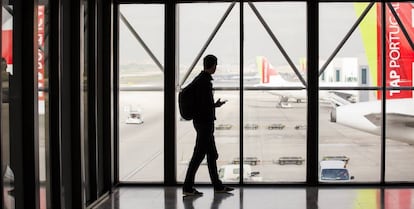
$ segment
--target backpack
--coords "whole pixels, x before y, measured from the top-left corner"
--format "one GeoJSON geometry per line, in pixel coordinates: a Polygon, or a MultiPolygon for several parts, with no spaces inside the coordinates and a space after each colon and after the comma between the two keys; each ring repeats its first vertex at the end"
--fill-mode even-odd
{"type": "Polygon", "coordinates": [[[181,117],[186,120],[192,120],[194,117],[196,110],[196,82],[194,82],[198,79],[195,79],[188,85],[179,92],[178,99],[179,109],[181,117]]]}

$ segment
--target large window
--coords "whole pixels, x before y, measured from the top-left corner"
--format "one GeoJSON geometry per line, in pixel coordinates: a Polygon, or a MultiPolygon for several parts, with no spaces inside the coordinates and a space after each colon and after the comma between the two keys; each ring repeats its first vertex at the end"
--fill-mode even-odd
{"type": "Polygon", "coordinates": [[[320,71],[329,72],[331,68],[339,68],[341,77],[339,82],[330,84],[320,83],[324,91],[320,91],[320,95],[329,95],[332,107],[324,107],[320,102],[320,161],[329,156],[344,156],[347,160],[346,166],[354,182],[379,182],[382,178],[381,169],[385,167],[385,182],[413,181],[413,170],[406,163],[405,159],[412,157],[414,150],[411,145],[413,143],[411,111],[413,102],[412,95],[412,65],[413,49],[410,43],[413,32],[411,25],[411,18],[412,4],[395,2],[386,4],[372,3],[334,3],[320,4],[320,63],[321,67],[320,71]],[[328,134],[334,129],[337,134],[328,134]],[[382,7],[384,5],[384,17],[382,7]],[[381,151],[385,146],[385,152],[381,151]]]}
{"type": "MultiPolygon", "coordinates": [[[[309,172],[318,173],[320,183],[372,183],[413,181],[413,169],[407,163],[413,154],[413,125],[411,108],[413,101],[412,66],[413,48],[412,39],[414,32],[411,26],[412,3],[340,2],[325,2],[317,4],[319,13],[318,22],[309,22],[307,2],[247,2],[242,5],[235,2],[213,3],[178,3],[176,10],[176,66],[168,66],[175,69],[175,78],[164,78],[162,65],[163,51],[163,7],[159,5],[120,5],[120,63],[119,68],[120,98],[119,115],[120,136],[120,181],[152,181],[162,180],[162,174],[163,116],[163,79],[175,79],[177,93],[194,79],[203,68],[201,59],[209,53],[218,56],[218,68],[213,77],[214,97],[229,100],[224,106],[218,109],[215,124],[215,139],[219,153],[218,165],[223,182],[266,183],[306,183],[309,172]],[[319,42],[317,56],[307,54],[309,42],[319,42]],[[310,29],[318,25],[318,40],[309,40],[310,29]],[[309,57],[317,57],[318,69],[308,69],[309,57]],[[313,168],[307,167],[309,154],[319,159],[313,168]],[[306,83],[317,76],[320,80],[317,89],[306,83]],[[317,118],[309,118],[308,111],[314,107],[319,111],[317,118]],[[318,102],[308,97],[309,91],[318,91],[318,102]],[[308,141],[317,141],[317,150],[310,150],[308,141]],[[309,122],[317,123],[318,130],[308,130],[309,122]],[[246,169],[242,172],[244,178],[240,180],[240,167],[246,169]],[[318,131],[318,137],[313,137],[312,131],[318,131]],[[128,124],[134,118],[134,125],[128,124]]],[[[193,151],[196,135],[192,122],[180,118],[177,103],[175,124],[176,129],[175,172],[177,182],[183,182],[193,151]]],[[[202,163],[196,177],[196,183],[210,182],[206,164],[202,163]]]]}
{"type": "Polygon", "coordinates": [[[164,19],[163,14],[165,8],[161,5],[120,5],[119,54],[119,154],[119,173],[120,181],[151,182],[163,180],[163,122],[164,102],[163,95],[164,69],[163,65],[164,55],[164,19]]]}
{"type": "Polygon", "coordinates": [[[302,64],[306,57],[306,4],[301,2],[295,3],[259,3],[246,3],[244,9],[244,64],[243,68],[244,74],[243,122],[244,134],[243,141],[245,165],[251,166],[254,171],[259,171],[258,175],[251,177],[251,182],[304,182],[306,178],[306,125],[307,93],[303,82],[306,68],[302,64]],[[257,163],[251,160],[257,158],[257,163]]]}
{"type": "MultiPolygon", "coordinates": [[[[185,87],[196,76],[203,70],[203,57],[208,54],[214,54],[218,59],[218,64],[216,72],[213,76],[213,88],[215,88],[214,95],[215,101],[219,98],[229,100],[226,104],[216,110],[215,133],[215,141],[219,156],[217,163],[218,169],[226,170],[228,166],[232,164],[235,158],[239,157],[239,141],[240,137],[239,130],[239,95],[238,91],[228,90],[239,87],[239,50],[239,5],[235,3],[217,3],[209,4],[203,3],[201,4],[179,4],[179,34],[179,83],[181,88],[185,87]]],[[[178,114],[177,116],[177,181],[182,182],[185,178],[186,171],[194,149],[196,134],[192,122],[183,120],[178,114]]],[[[210,182],[208,171],[206,163],[202,163],[196,177],[196,182],[210,182]]],[[[239,173],[232,171],[228,179],[221,179],[226,182],[238,182],[239,173]]]]}
{"type": "Polygon", "coordinates": [[[319,102],[319,151],[320,169],[324,169],[322,161],[335,157],[343,157],[339,160],[345,161],[345,166],[348,170],[350,182],[380,182],[381,137],[365,131],[363,113],[372,110],[364,106],[356,107],[361,102],[375,100],[377,91],[359,90],[352,89],[358,87],[374,87],[378,86],[375,81],[372,64],[372,60],[377,57],[372,57],[373,43],[365,33],[369,31],[373,32],[370,27],[376,26],[377,17],[374,4],[360,3],[320,3],[320,31],[320,50],[319,71],[324,73],[325,81],[320,80],[319,102]],[[343,125],[349,123],[357,128],[357,130],[343,125]],[[365,72],[369,65],[370,73],[365,72]]]}

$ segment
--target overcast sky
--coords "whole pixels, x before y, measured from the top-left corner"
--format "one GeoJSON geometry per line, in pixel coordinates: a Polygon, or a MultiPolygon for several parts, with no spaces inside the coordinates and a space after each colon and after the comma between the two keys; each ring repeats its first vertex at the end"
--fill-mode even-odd
{"type": "MultiPolygon", "coordinates": [[[[179,16],[179,48],[180,66],[185,69],[191,64],[231,3],[198,3],[196,4],[182,4],[178,6],[179,16]]],[[[300,59],[306,57],[306,2],[280,2],[278,3],[255,3],[255,5],[275,35],[287,52],[294,63],[299,66],[300,59]]],[[[164,57],[163,53],[164,45],[164,10],[163,5],[129,5],[121,5],[121,11],[162,64],[164,57]]],[[[326,60],[357,19],[353,3],[325,3],[320,6],[320,58],[326,60]]],[[[287,63],[274,43],[249,6],[245,4],[244,13],[244,34],[245,38],[244,45],[245,67],[254,69],[257,56],[266,56],[274,66],[287,66],[287,63]]],[[[240,32],[239,25],[239,4],[236,4],[208,48],[205,54],[210,53],[217,55],[222,66],[237,66],[239,62],[239,36],[240,32]]],[[[120,26],[120,65],[135,64],[152,64],[153,62],[121,21],[120,26]]],[[[358,57],[360,64],[366,64],[366,60],[360,32],[356,30],[337,57],[358,57]]]]}

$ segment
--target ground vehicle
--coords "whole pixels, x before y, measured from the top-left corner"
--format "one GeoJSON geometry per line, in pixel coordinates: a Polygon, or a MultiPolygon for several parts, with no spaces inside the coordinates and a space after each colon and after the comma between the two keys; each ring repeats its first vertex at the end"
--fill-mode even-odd
{"type": "Polygon", "coordinates": [[[139,111],[131,111],[129,114],[129,115],[125,122],[127,124],[140,124],[144,122],[141,115],[139,111]]]}
{"type": "Polygon", "coordinates": [[[247,130],[254,130],[258,129],[258,124],[257,124],[247,123],[249,124],[245,124],[244,128],[247,130]]]}
{"type": "MultiPolygon", "coordinates": [[[[223,181],[228,182],[235,181],[239,181],[240,176],[240,172],[239,165],[237,164],[230,164],[228,165],[224,165],[219,168],[219,178],[223,181]]],[[[251,166],[244,163],[243,168],[243,176],[244,180],[251,181],[262,181],[262,177],[259,177],[260,172],[256,171],[252,171],[251,166]]]]}
{"type": "Polygon", "coordinates": [[[333,160],[344,161],[345,163],[345,167],[348,162],[349,162],[350,158],[346,156],[323,156],[322,160],[326,161],[327,160],[333,160]]]}
{"type": "Polygon", "coordinates": [[[350,176],[349,171],[347,167],[345,162],[341,160],[323,160],[320,162],[319,171],[319,181],[322,182],[333,182],[337,183],[344,182],[349,182],[354,179],[354,176],[350,176]]]}
{"type": "Polygon", "coordinates": [[[280,124],[270,124],[267,128],[270,130],[281,130],[286,127],[285,126],[285,125],[278,123],[280,124]]]}
{"type": "Polygon", "coordinates": [[[299,165],[303,164],[304,160],[305,161],[302,157],[290,156],[286,156],[284,157],[280,157],[277,162],[281,165],[290,164],[294,164],[299,165]]]}
{"type": "Polygon", "coordinates": [[[214,128],[217,130],[230,130],[232,127],[232,125],[230,124],[219,124],[214,128]]]}
{"type": "MultiPolygon", "coordinates": [[[[243,158],[243,163],[245,163],[249,165],[253,165],[253,166],[258,164],[261,161],[256,157],[247,157],[243,158]]],[[[232,163],[235,164],[240,164],[240,159],[241,158],[237,157],[233,159],[232,163]]]]}

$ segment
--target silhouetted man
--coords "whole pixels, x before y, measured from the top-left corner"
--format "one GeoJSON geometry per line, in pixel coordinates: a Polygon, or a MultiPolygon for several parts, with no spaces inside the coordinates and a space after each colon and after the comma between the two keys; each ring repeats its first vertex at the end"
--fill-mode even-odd
{"type": "Polygon", "coordinates": [[[226,102],[219,99],[214,103],[213,90],[211,81],[213,80],[211,75],[215,73],[217,64],[217,58],[213,55],[208,55],[204,57],[203,64],[204,70],[194,79],[196,90],[196,109],[193,121],[194,127],[197,133],[196,142],[194,149],[193,155],[189,164],[183,188],[183,195],[201,195],[203,194],[194,188],[194,183],[195,175],[204,157],[207,156],[207,162],[211,181],[214,187],[214,192],[228,192],[234,189],[227,186],[224,186],[218,176],[216,160],[218,159],[218,154],[215,143],[214,134],[215,108],[221,106],[226,102]]]}

